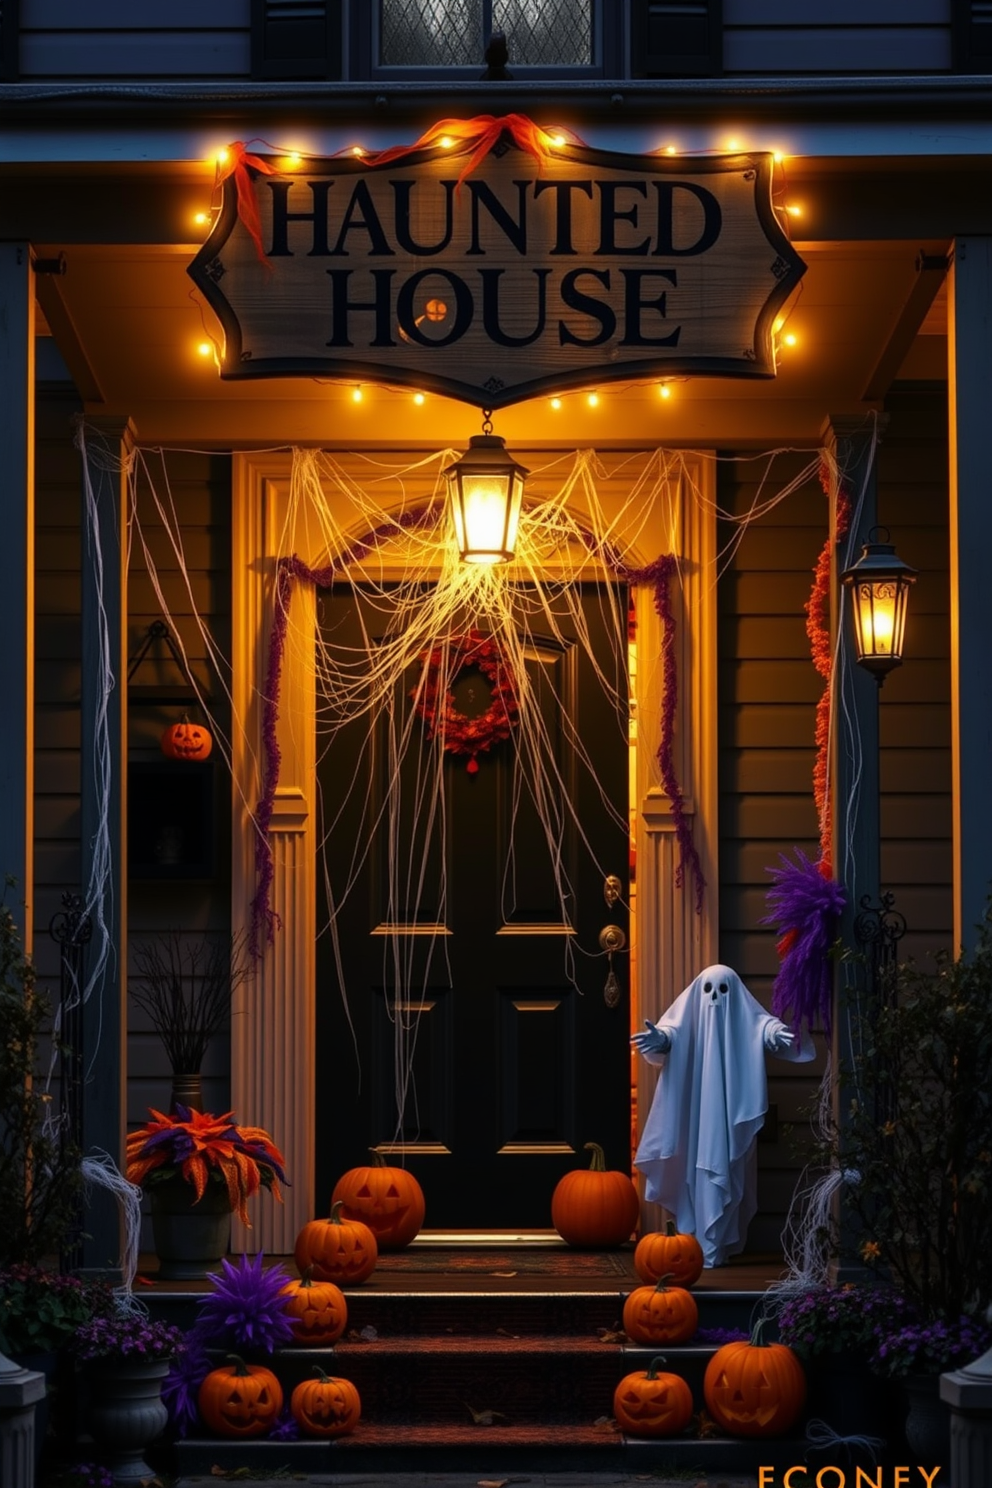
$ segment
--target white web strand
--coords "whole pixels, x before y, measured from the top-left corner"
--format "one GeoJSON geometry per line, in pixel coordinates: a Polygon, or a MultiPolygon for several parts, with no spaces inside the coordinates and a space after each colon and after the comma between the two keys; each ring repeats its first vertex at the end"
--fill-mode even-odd
{"type": "Polygon", "coordinates": [[[147,1312],[143,1304],[134,1296],[133,1286],[138,1267],[142,1193],[141,1188],[131,1183],[122,1175],[111,1157],[104,1151],[97,1150],[82,1159],[81,1170],[87,1191],[94,1187],[102,1188],[111,1194],[117,1202],[121,1216],[123,1235],[120,1263],[123,1284],[114,1288],[115,1301],[119,1312],[147,1312]]]}

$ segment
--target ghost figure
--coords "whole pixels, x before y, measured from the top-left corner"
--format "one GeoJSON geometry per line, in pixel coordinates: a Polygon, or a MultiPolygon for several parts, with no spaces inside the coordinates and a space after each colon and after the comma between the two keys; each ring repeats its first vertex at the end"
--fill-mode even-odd
{"type": "Polygon", "coordinates": [[[765,1051],[795,1062],[813,1059],[815,1051],[808,1039],[795,1048],[793,1035],[781,1021],[763,1009],[732,969],[718,964],[707,968],[686,988],[656,1024],[646,1022],[646,1032],[634,1035],[632,1042],[649,1062],[662,1067],[634,1163],[646,1174],[646,1198],[666,1207],[682,1232],[695,1234],[702,1248],[706,1267],[718,1266],[743,1247],[748,1225],[756,1209],[756,1139],[768,1109],[765,1051]]]}

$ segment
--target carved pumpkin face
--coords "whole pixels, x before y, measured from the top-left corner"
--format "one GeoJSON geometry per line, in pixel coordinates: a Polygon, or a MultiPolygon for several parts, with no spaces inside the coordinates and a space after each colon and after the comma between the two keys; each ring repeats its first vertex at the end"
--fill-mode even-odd
{"type": "Polygon", "coordinates": [[[265,1366],[244,1364],[239,1358],[209,1373],[201,1384],[198,1399],[200,1413],[206,1425],[219,1435],[234,1437],[252,1437],[268,1432],[282,1409],[283,1393],[277,1377],[265,1366]]]}
{"type": "Polygon", "coordinates": [[[802,1367],[792,1350],[781,1344],[763,1344],[752,1342],[736,1342],[722,1346],[711,1359],[704,1378],[704,1394],[707,1407],[714,1420],[729,1433],[744,1436],[773,1436],[786,1432],[798,1416],[805,1402],[806,1384],[802,1367]]]}
{"type": "Polygon", "coordinates": [[[698,1310],[692,1295],[684,1288],[668,1286],[661,1282],[654,1287],[646,1286],[635,1289],[626,1300],[623,1311],[623,1326],[627,1334],[638,1343],[667,1345],[683,1342],[692,1337],[698,1327],[698,1310]]]}
{"type": "Polygon", "coordinates": [[[332,1202],[340,1200],[342,1217],[361,1221],[373,1231],[379,1248],[383,1250],[399,1249],[411,1242],[422,1226],[425,1214],[425,1198],[419,1183],[413,1175],[405,1170],[386,1165],[381,1154],[374,1150],[372,1165],[350,1169],[337,1181],[332,1194],[332,1202]]]}
{"type": "Polygon", "coordinates": [[[208,730],[200,724],[191,723],[185,715],[182,721],[166,728],[161,737],[161,749],[167,757],[180,760],[203,761],[210,755],[212,747],[212,737],[208,730]]]}
{"type": "Polygon", "coordinates": [[[674,1224],[670,1221],[665,1232],[655,1232],[644,1235],[638,1243],[634,1255],[634,1267],[643,1281],[655,1284],[663,1275],[668,1275],[675,1284],[688,1288],[698,1280],[703,1268],[704,1260],[702,1249],[695,1236],[677,1232],[674,1224]]]}
{"type": "Polygon", "coordinates": [[[290,1411],[306,1435],[329,1438],[344,1435],[353,1431],[361,1413],[360,1397],[354,1384],[346,1379],[327,1376],[319,1367],[316,1371],[318,1378],[303,1381],[295,1387],[291,1399],[290,1411]]]}
{"type": "Polygon", "coordinates": [[[340,1218],[341,1202],[333,1203],[330,1219],[309,1221],[298,1234],[294,1254],[297,1265],[302,1274],[310,1267],[313,1277],[320,1281],[330,1281],[341,1284],[357,1284],[365,1280],[375,1268],[378,1252],[375,1236],[365,1223],[340,1218]]]}
{"type": "Polygon", "coordinates": [[[291,1281],[283,1290],[287,1298],[287,1312],[291,1320],[294,1336],[298,1342],[311,1346],[326,1346],[335,1342],[343,1333],[347,1322],[347,1306],[343,1294],[334,1283],[327,1281],[314,1281],[309,1270],[299,1282],[291,1281]]]}
{"type": "Polygon", "coordinates": [[[614,1396],[614,1415],[622,1429],[632,1435],[653,1437],[674,1435],[683,1430],[691,1418],[693,1405],[691,1392],[685,1380],[674,1374],[657,1372],[656,1367],[661,1360],[656,1358],[647,1371],[639,1371],[625,1376],[616,1389],[614,1396]]]}

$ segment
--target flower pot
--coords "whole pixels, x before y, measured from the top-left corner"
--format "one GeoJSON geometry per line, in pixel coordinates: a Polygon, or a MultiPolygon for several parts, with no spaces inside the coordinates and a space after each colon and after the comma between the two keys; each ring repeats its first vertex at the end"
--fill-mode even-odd
{"type": "Polygon", "coordinates": [[[197,1203],[193,1186],[179,1177],[150,1188],[152,1228],[156,1252],[159,1258],[159,1279],[187,1280],[205,1277],[217,1269],[229,1246],[231,1213],[226,1187],[208,1183],[201,1199],[197,1203]]]}
{"type": "Polygon", "coordinates": [[[171,1363],[170,1359],[144,1360],[129,1358],[118,1360],[96,1360],[86,1365],[89,1396],[86,1424],[94,1439],[104,1451],[116,1485],[132,1485],[155,1477],[154,1472],[144,1460],[143,1452],[163,1432],[168,1420],[168,1412],[161,1398],[161,1387],[171,1363]]]}
{"type": "Polygon", "coordinates": [[[950,1411],[948,1405],[939,1398],[940,1375],[908,1375],[902,1382],[908,1408],[904,1429],[907,1444],[921,1464],[929,1468],[941,1464],[947,1464],[950,1459],[950,1411]]]}
{"type": "Polygon", "coordinates": [[[172,1078],[170,1110],[174,1111],[178,1104],[203,1112],[202,1076],[200,1072],[174,1073],[172,1078]]]}

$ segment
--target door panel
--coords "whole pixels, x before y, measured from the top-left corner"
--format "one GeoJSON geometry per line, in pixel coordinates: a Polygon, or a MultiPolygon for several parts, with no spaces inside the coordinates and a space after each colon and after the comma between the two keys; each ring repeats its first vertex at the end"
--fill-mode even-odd
{"type": "MultiPolygon", "coordinates": [[[[388,715],[342,729],[320,759],[319,780],[325,819],[333,824],[326,850],[327,872],[337,912],[339,959],[325,930],[318,946],[317,1066],[334,1072],[318,1090],[318,1207],[344,1169],[365,1161],[369,1146],[378,1146],[414,1172],[424,1187],[430,1228],[536,1228],[550,1225],[550,1194],[562,1172],[586,1162],[583,1142],[601,1141],[612,1166],[629,1167],[629,1061],[626,957],[615,963],[624,996],[610,1009],[602,996],[608,967],[596,941],[600,928],[624,908],[603,903],[603,877],[613,871],[626,883],[626,721],[607,698],[564,610],[556,619],[559,637],[529,633],[525,658],[555,770],[514,763],[521,732],[479,757],[477,774],[468,772],[464,758],[446,757],[439,796],[433,766],[424,765],[419,720],[400,770],[399,852],[391,864],[385,828],[390,763],[386,729],[401,729],[420,667],[413,665],[388,715]],[[549,832],[555,841],[568,885],[563,899],[556,882],[549,832]],[[569,732],[574,724],[591,767],[579,762],[569,732]],[[354,862],[362,863],[346,901],[340,902],[354,862]]],[[[359,597],[349,588],[323,598],[324,643],[348,644],[360,633],[359,597]]],[[[454,685],[457,708],[468,715],[489,706],[486,679],[466,668],[454,685]]],[[[583,611],[606,670],[615,648],[593,585],[583,611]]]]}

